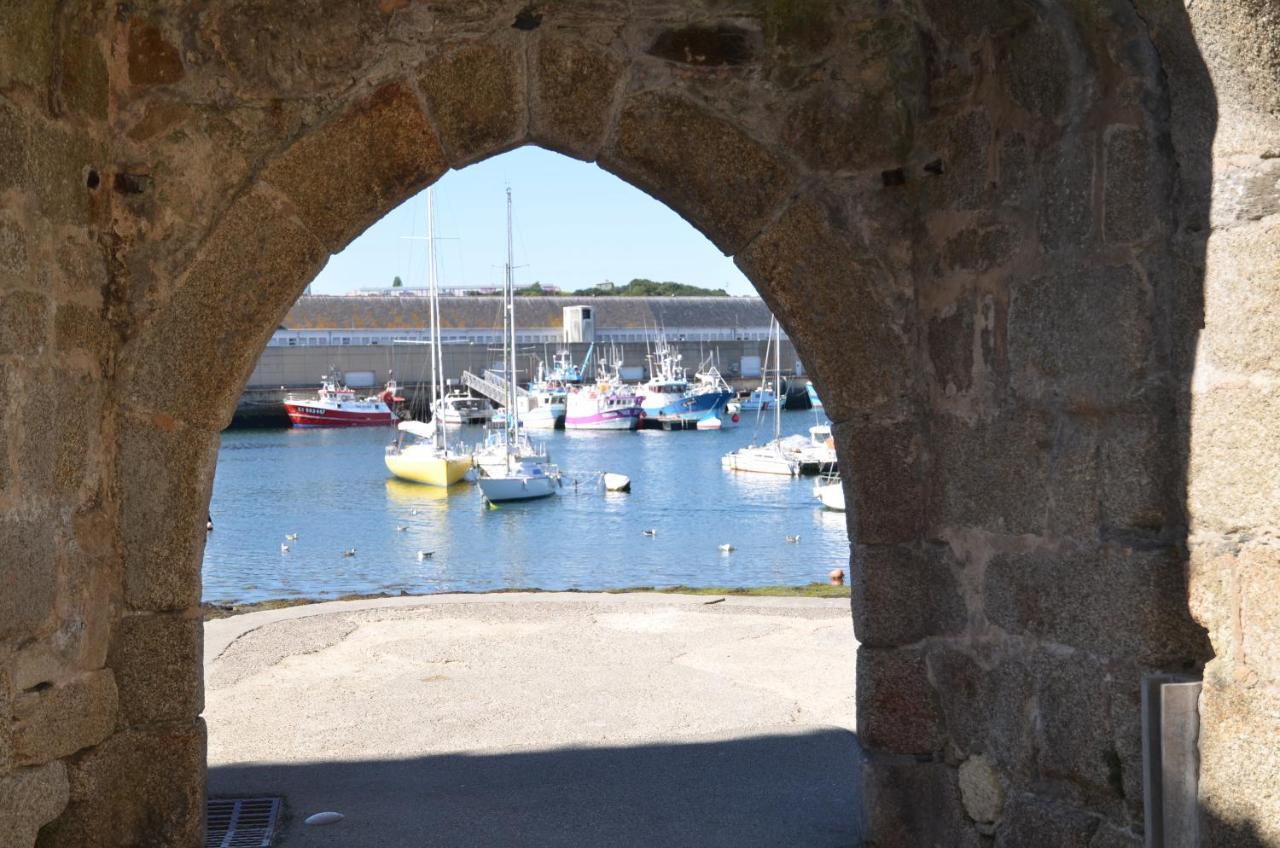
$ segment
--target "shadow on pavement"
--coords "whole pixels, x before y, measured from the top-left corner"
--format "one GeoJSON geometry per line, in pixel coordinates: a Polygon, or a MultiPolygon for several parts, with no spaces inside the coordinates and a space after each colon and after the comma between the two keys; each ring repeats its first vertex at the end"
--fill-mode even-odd
{"type": "Polygon", "coordinates": [[[435,755],[417,759],[219,766],[209,768],[210,796],[283,795],[289,809],[284,846],[604,846],[735,846],[853,846],[859,844],[857,814],[860,751],[854,733],[831,728],[800,734],[627,747],[553,749],[477,755],[435,755]],[[340,824],[306,828],[302,818],[321,810],[337,810],[347,816],[340,824]]]}

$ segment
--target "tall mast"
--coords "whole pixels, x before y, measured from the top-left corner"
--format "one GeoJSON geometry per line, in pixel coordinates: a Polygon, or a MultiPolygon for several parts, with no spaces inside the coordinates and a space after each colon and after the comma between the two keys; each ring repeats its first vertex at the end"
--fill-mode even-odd
{"type": "Polygon", "coordinates": [[[780,439],[781,409],[781,377],[780,354],[780,325],[775,316],[772,320],[774,333],[773,341],[775,361],[775,400],[774,404],[775,410],[775,440],[780,439]]]}
{"type": "Polygon", "coordinates": [[[432,378],[431,395],[432,419],[438,437],[443,431],[438,410],[442,409],[443,404],[439,402],[440,364],[438,360],[436,343],[438,335],[435,305],[436,301],[436,267],[434,237],[434,201],[432,188],[427,188],[427,270],[431,369],[432,378]]]}
{"type": "Polygon", "coordinates": [[[507,383],[506,387],[507,409],[507,452],[510,457],[518,426],[515,405],[515,329],[513,281],[512,197],[509,185],[506,192],[507,234],[507,252],[504,279],[504,291],[506,311],[507,383]]]}

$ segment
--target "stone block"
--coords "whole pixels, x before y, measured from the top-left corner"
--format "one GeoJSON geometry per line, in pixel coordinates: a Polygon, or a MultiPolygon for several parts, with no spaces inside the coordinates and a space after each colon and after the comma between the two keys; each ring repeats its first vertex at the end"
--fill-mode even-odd
{"type": "Polygon", "coordinates": [[[39,370],[28,376],[26,390],[20,407],[23,421],[41,424],[22,428],[17,437],[18,473],[26,492],[41,497],[73,495],[83,488],[92,489],[96,483],[99,440],[105,391],[103,383],[94,378],[66,369],[39,370]],[[58,414],[50,415],[50,398],[75,398],[76,402],[59,409],[58,414]]]}
{"type": "Polygon", "coordinates": [[[86,174],[90,168],[101,167],[105,155],[100,143],[82,129],[52,122],[33,122],[29,129],[27,157],[27,185],[38,200],[39,208],[51,223],[87,226],[91,217],[90,192],[86,185],[86,174]]]}
{"type": "Polygon", "coordinates": [[[983,754],[967,758],[958,768],[958,784],[964,809],[968,816],[976,823],[981,826],[993,827],[1001,818],[1005,799],[1005,790],[1002,777],[992,761],[983,754]]]}
{"type": "Polygon", "coordinates": [[[1260,389],[1243,382],[1226,381],[1197,391],[1192,395],[1189,468],[1187,474],[1187,509],[1193,533],[1228,533],[1250,532],[1255,528],[1280,526],[1280,498],[1276,483],[1280,478],[1280,393],[1260,389]]]}
{"type": "Polygon", "coordinates": [[[1180,488],[1175,429],[1173,415],[1139,414],[1115,416],[1103,426],[1098,454],[1101,520],[1105,528],[1157,531],[1176,520],[1179,505],[1175,502],[1180,488]]]}
{"type": "Polygon", "coordinates": [[[909,157],[913,142],[913,124],[909,108],[890,87],[880,90],[860,89],[850,90],[842,86],[840,91],[820,89],[795,104],[784,123],[788,146],[812,168],[819,171],[853,171],[896,167],[909,157]]]}
{"type": "Polygon", "coordinates": [[[523,52],[511,46],[478,43],[460,48],[431,61],[419,77],[419,85],[426,100],[429,112],[453,167],[460,167],[514,147],[520,143],[526,127],[527,110],[525,91],[523,52]]]}
{"type": "Polygon", "coordinates": [[[1072,807],[1028,794],[1022,793],[1009,798],[1005,818],[996,833],[995,848],[1027,848],[1031,846],[1053,846],[1057,848],[1088,848],[1101,823],[1099,819],[1072,807]]]}
{"type": "Polygon", "coordinates": [[[1005,264],[1012,256],[1019,243],[1019,236],[1012,228],[1002,225],[964,228],[949,238],[943,247],[943,262],[948,270],[966,272],[986,272],[1005,264]]]}
{"type": "Polygon", "coordinates": [[[205,778],[206,734],[203,719],[192,722],[157,725],[149,728],[121,731],[69,764],[70,803],[64,813],[41,832],[39,848],[117,848],[124,845],[194,848],[203,844],[203,810],[205,798],[205,778]]]}
{"type": "Polygon", "coordinates": [[[931,520],[935,536],[944,527],[976,527],[1007,535],[1038,534],[1045,530],[1048,504],[1049,461],[1052,433],[1049,415],[1038,411],[1010,408],[997,418],[969,423],[947,416],[936,416],[930,424],[934,472],[930,502],[931,520]]]}
{"type": "Polygon", "coordinates": [[[47,517],[42,515],[21,515],[12,510],[0,515],[0,551],[6,552],[0,559],[0,640],[27,638],[44,624],[52,613],[57,593],[58,579],[55,561],[55,546],[54,533],[47,517]]]}
{"type": "Polygon", "coordinates": [[[883,545],[913,542],[919,537],[923,521],[920,472],[920,436],[912,423],[885,424],[850,422],[834,424],[833,433],[841,457],[847,457],[843,474],[851,498],[848,515],[852,542],[865,545],[883,545]]]}
{"type": "Polygon", "coordinates": [[[1034,116],[1052,121],[1060,120],[1067,106],[1077,75],[1061,33],[1057,28],[1038,24],[1014,31],[1008,36],[1000,65],[1009,94],[1016,103],[1034,116]]]}
{"type": "MultiPolygon", "coordinates": [[[[1203,328],[1199,336],[1200,348],[1196,362],[1243,374],[1280,370],[1280,312],[1274,305],[1280,301],[1280,213],[1255,224],[1231,228],[1216,229],[1207,244],[1205,261],[1208,269],[1203,282],[1204,295],[1203,328]]],[[[1280,183],[1280,161],[1279,157],[1276,162],[1276,180],[1280,183]]],[[[1280,206],[1280,188],[1276,203],[1280,206]]]]}
{"type": "Polygon", "coordinates": [[[54,321],[54,338],[55,349],[64,353],[86,352],[95,362],[100,363],[110,350],[113,340],[110,327],[97,311],[71,302],[57,306],[54,321]]]}
{"type": "Polygon", "coordinates": [[[1132,399],[1145,380],[1153,344],[1150,294],[1146,285],[1130,265],[1075,264],[1059,265],[1041,275],[1016,283],[1011,290],[1008,323],[1008,341],[1012,384],[1025,398],[1059,399],[1080,410],[1112,409],[1132,399]]]}
{"type": "Polygon", "coordinates": [[[615,135],[599,156],[601,166],[663,202],[699,229],[726,255],[735,254],[762,230],[791,191],[792,179],[784,162],[733,124],[682,98],[668,93],[642,92],[626,98],[615,135]]]}
{"type": "Polygon", "coordinates": [[[909,763],[872,756],[862,765],[864,844],[878,848],[920,848],[924,846],[945,846],[949,848],[977,848],[984,843],[966,816],[960,798],[955,770],[941,763],[909,763]]]}
{"type": "Polygon", "coordinates": [[[118,702],[115,681],[109,669],[85,673],[74,678],[19,694],[15,699],[13,737],[16,759],[19,765],[37,765],[67,756],[98,743],[111,734],[118,717],[118,702]]]}
{"type": "Polygon", "coordinates": [[[1258,679],[1268,685],[1280,684],[1280,639],[1276,636],[1280,628],[1280,545],[1251,544],[1243,546],[1237,557],[1236,572],[1239,589],[1239,630],[1243,661],[1258,679]]]}
{"type": "Polygon", "coordinates": [[[1274,688],[1230,679],[1218,675],[1211,665],[1207,670],[1200,701],[1200,743],[1199,795],[1201,806],[1201,844],[1229,848],[1252,848],[1280,843],[1280,820],[1273,815],[1276,788],[1280,783],[1280,711],[1280,695],[1274,688]]]}
{"type": "Polygon", "coordinates": [[[13,354],[28,356],[38,356],[47,346],[49,302],[46,296],[37,292],[21,291],[0,292],[0,355],[13,354]]]}
{"type": "Polygon", "coordinates": [[[25,116],[21,113],[6,100],[0,100],[0,192],[21,184],[27,166],[28,134],[25,124],[25,116]]]}
{"type": "Polygon", "coordinates": [[[1170,201],[1160,192],[1164,182],[1153,171],[1153,146],[1146,132],[1140,128],[1118,126],[1110,128],[1105,132],[1103,231],[1104,239],[1114,244],[1141,240],[1151,233],[1160,210],[1168,210],[1170,201]]]}
{"type": "Polygon", "coordinates": [[[934,682],[950,745],[959,756],[984,755],[1012,784],[1025,783],[1034,777],[1037,742],[1030,717],[1037,707],[1033,673],[1025,664],[1012,657],[985,657],[981,660],[965,652],[950,648],[932,648],[928,654],[929,678],[934,682]]]}
{"type": "Polygon", "coordinates": [[[974,385],[974,356],[975,304],[973,296],[964,296],[940,315],[929,319],[927,327],[927,342],[937,390],[948,396],[966,392],[974,385]]]}
{"type": "MultiPolygon", "coordinates": [[[[1092,136],[1077,134],[1066,137],[1056,151],[1046,151],[1039,172],[1041,187],[1038,222],[1038,230],[1042,245],[1049,251],[1086,248],[1092,235],[1093,227],[1093,171],[1092,136]]],[[[1108,314],[1100,308],[1095,314],[1108,314]]]]}
{"type": "Polygon", "coordinates": [[[1106,684],[1111,671],[1099,662],[1082,654],[1058,656],[1046,651],[1030,655],[1023,660],[1034,683],[1035,701],[1037,710],[1035,731],[1038,786],[1054,783],[1060,794],[1094,808],[1114,810],[1124,798],[1123,769],[1109,721],[1111,688],[1106,684]]]}
{"type": "Polygon", "coordinates": [[[857,708],[857,733],[862,746],[873,751],[896,754],[928,755],[940,750],[943,744],[942,717],[936,696],[927,676],[924,656],[916,649],[878,649],[861,645],[858,650],[856,680],[857,708]]]}
{"type": "Polygon", "coordinates": [[[121,492],[120,520],[124,563],[124,601],[135,610],[183,610],[197,606],[201,597],[200,570],[206,531],[207,512],[219,442],[217,433],[133,419],[121,421],[116,472],[121,492]]]}
{"type": "Polygon", "coordinates": [[[990,118],[984,111],[971,111],[939,122],[932,131],[937,158],[942,160],[944,170],[941,175],[930,178],[926,184],[931,206],[937,209],[953,209],[968,210],[981,208],[987,204],[992,181],[991,168],[993,131],[990,118]]]}
{"type": "Polygon", "coordinates": [[[242,196],[227,210],[169,300],[122,352],[118,369],[123,395],[129,406],[207,428],[221,429],[229,422],[240,391],[271,333],[323,262],[325,249],[284,203],[267,190],[260,187],[242,196]],[[227,298],[227,292],[238,292],[235,298],[227,298]]]}
{"type": "Polygon", "coordinates": [[[983,586],[984,610],[989,620],[1008,631],[1118,659],[1131,658],[1154,665],[1196,663],[1206,656],[1208,646],[1202,629],[1193,620],[1188,609],[1184,558],[1174,549],[1139,550],[1117,545],[995,555],[987,566],[983,586]]]}
{"type": "Polygon", "coordinates": [[[945,547],[932,545],[923,547],[857,545],[854,550],[851,580],[855,632],[858,642],[869,647],[891,647],[911,644],[928,637],[950,635],[963,630],[967,620],[965,604],[952,569],[958,567],[945,547]]]}
{"type": "Polygon", "coordinates": [[[57,817],[66,807],[69,797],[69,788],[66,767],[62,762],[52,762],[32,768],[21,769],[9,774],[0,774],[0,844],[12,848],[27,848],[34,845],[40,828],[57,817]]]}
{"type": "Polygon", "coordinates": [[[0,273],[19,275],[28,270],[28,260],[26,235],[23,227],[13,222],[0,220],[0,273]]]}
{"type": "MultiPolygon", "coordinates": [[[[302,137],[264,169],[264,178],[292,199],[299,218],[320,239],[328,250],[335,252],[387,212],[435,180],[447,169],[442,149],[411,90],[403,83],[391,83],[381,88],[330,123],[302,137]]],[[[241,250],[256,263],[264,257],[249,250],[241,250]]],[[[297,280],[297,291],[311,279],[311,274],[297,280]]],[[[277,239],[287,238],[287,232],[275,232],[277,239]]],[[[276,215],[288,215],[282,209],[276,215]]]]}
{"type": "Polygon", "coordinates": [[[594,159],[604,141],[607,130],[607,117],[612,111],[611,104],[617,93],[622,72],[621,62],[609,54],[566,41],[544,38],[536,45],[536,74],[530,90],[529,138],[542,146],[588,161],[594,159]]]}
{"type": "Polygon", "coordinates": [[[117,623],[109,655],[109,661],[118,682],[122,715],[126,724],[137,725],[154,722],[191,720],[203,711],[203,628],[201,620],[177,615],[142,615],[126,616],[117,623]]]}
{"type": "Polygon", "coordinates": [[[807,367],[830,390],[823,398],[830,419],[845,422],[856,414],[899,413],[912,391],[913,368],[910,362],[911,321],[889,291],[890,270],[861,240],[842,211],[803,201],[791,207],[734,260],[760,291],[790,335],[807,367]]]}
{"type": "Polygon", "coordinates": [[[1143,848],[1145,839],[1141,836],[1108,824],[1102,824],[1095,833],[1093,839],[1090,843],[1090,848],[1143,848]]]}

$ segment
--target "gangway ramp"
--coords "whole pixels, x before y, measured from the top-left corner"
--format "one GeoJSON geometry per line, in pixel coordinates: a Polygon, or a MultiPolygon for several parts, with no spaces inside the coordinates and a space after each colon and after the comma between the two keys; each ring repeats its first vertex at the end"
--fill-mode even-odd
{"type": "MultiPolygon", "coordinates": [[[[505,377],[492,371],[485,370],[483,377],[468,371],[462,371],[462,383],[472,390],[490,399],[499,405],[505,405],[507,386],[505,377]]],[[[527,397],[530,393],[517,385],[516,390],[517,397],[527,397]]]]}

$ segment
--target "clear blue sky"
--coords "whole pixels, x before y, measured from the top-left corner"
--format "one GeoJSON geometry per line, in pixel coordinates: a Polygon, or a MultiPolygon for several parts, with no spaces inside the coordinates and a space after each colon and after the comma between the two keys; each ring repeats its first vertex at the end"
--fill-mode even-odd
{"type": "MultiPolygon", "coordinates": [[[[534,147],[525,147],[443,175],[434,188],[440,245],[440,277],[442,286],[499,284],[505,255],[505,184],[513,188],[515,248],[517,284],[538,281],[570,290],[590,286],[607,279],[622,285],[633,278],[675,281],[725,290],[734,295],[755,295],[753,285],[705,237],[663,204],[596,166],[534,147]]],[[[363,287],[389,286],[398,274],[406,286],[425,285],[425,242],[404,237],[426,235],[425,191],[387,214],[327,263],[311,287],[314,294],[339,294],[363,287]]]]}

